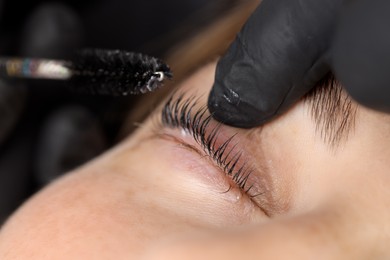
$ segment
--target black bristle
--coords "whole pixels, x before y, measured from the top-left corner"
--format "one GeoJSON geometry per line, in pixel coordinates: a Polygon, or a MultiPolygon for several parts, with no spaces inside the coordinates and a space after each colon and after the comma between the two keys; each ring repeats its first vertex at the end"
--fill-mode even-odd
{"type": "Polygon", "coordinates": [[[88,49],[78,52],[70,67],[73,76],[70,81],[72,88],[78,91],[94,94],[119,96],[131,94],[139,94],[153,91],[162,85],[161,74],[168,78],[172,78],[172,74],[169,66],[159,59],[147,55],[117,50],[88,49]]]}

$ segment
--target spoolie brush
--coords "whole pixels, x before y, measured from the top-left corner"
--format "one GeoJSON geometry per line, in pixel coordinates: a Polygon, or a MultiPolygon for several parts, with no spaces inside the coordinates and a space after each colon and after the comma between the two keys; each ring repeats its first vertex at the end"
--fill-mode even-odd
{"type": "Polygon", "coordinates": [[[71,87],[75,91],[93,94],[118,96],[132,94],[140,94],[154,91],[162,85],[165,78],[172,79],[172,74],[169,66],[159,59],[144,54],[115,50],[87,49],[77,53],[72,61],[22,58],[0,58],[0,77],[13,78],[24,78],[60,80],[66,81],[71,87]]]}

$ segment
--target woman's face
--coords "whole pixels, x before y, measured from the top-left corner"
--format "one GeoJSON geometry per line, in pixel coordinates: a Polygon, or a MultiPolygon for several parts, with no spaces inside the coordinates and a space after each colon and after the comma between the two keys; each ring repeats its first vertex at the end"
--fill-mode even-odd
{"type": "Polygon", "coordinates": [[[390,230],[390,191],[389,158],[390,124],[387,116],[359,107],[356,114],[355,124],[349,135],[336,145],[326,142],[314,121],[308,102],[300,102],[284,115],[260,128],[247,130],[233,128],[214,122],[204,108],[214,78],[215,62],[204,67],[187,80],[170,99],[165,101],[135,133],[117,147],[94,161],[78,169],[52,184],[32,198],[11,217],[0,233],[0,258],[27,257],[31,259],[75,258],[88,259],[127,259],[141,254],[167,240],[195,236],[203,232],[226,232],[226,238],[243,229],[257,230],[255,245],[288,259],[312,256],[351,258],[383,257],[386,253],[390,230]]]}

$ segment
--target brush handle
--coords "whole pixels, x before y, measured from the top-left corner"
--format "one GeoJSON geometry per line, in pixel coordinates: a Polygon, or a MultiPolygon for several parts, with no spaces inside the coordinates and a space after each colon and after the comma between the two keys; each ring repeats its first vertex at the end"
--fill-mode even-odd
{"type": "Polygon", "coordinates": [[[68,80],[72,76],[72,72],[68,69],[70,62],[62,60],[37,59],[31,58],[0,58],[0,76],[8,78],[22,78],[45,79],[64,80],[68,80]]]}
{"type": "Polygon", "coordinates": [[[102,95],[120,96],[142,94],[154,91],[163,85],[164,78],[172,79],[172,73],[168,65],[159,59],[143,54],[117,50],[86,49],[77,52],[71,61],[30,58],[16,58],[0,57],[0,78],[41,79],[61,80],[66,81],[68,86],[74,91],[82,93],[102,95]]]}

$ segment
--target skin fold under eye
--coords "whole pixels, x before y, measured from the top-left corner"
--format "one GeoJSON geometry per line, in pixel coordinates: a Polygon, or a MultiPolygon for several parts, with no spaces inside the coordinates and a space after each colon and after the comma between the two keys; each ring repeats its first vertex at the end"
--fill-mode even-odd
{"type": "Polygon", "coordinates": [[[224,126],[214,121],[208,113],[207,107],[199,105],[199,99],[194,96],[186,97],[174,94],[168,100],[162,109],[159,127],[155,129],[163,129],[161,136],[166,139],[169,139],[197,153],[201,156],[208,159],[218,168],[218,171],[222,171],[225,179],[225,186],[221,185],[221,194],[228,193],[240,194],[236,197],[243,197],[249,200],[263,211],[265,215],[270,216],[270,210],[266,207],[270,204],[263,202],[272,200],[267,183],[267,178],[264,173],[265,169],[250,164],[250,157],[240,144],[237,134],[226,131],[224,126]]]}

